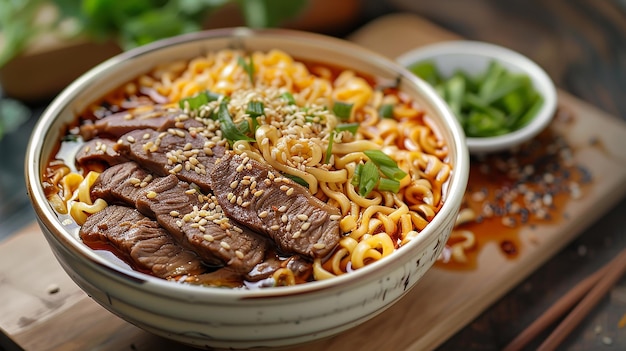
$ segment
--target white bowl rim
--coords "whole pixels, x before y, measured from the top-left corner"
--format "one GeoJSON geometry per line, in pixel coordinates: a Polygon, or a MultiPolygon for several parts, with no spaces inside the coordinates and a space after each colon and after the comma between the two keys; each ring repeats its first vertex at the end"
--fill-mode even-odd
{"type": "MultiPolygon", "coordinates": [[[[182,291],[201,298],[219,298],[226,301],[265,298],[298,296],[326,291],[344,286],[357,284],[368,274],[379,273],[393,261],[383,260],[335,278],[291,286],[254,289],[229,289],[173,283],[169,281],[136,271],[121,268],[86,247],[80,246],[78,240],[69,233],[56,218],[56,214],[47,202],[41,185],[40,154],[47,131],[46,127],[63,108],[65,103],[72,100],[78,92],[92,80],[107,72],[113,66],[122,61],[149,54],[157,49],[184,43],[227,37],[237,39],[243,36],[276,36],[308,41],[355,52],[373,61],[375,65],[391,69],[418,87],[432,103],[434,110],[442,114],[442,118],[450,123],[451,143],[459,143],[457,164],[450,180],[452,183],[440,213],[454,203],[456,198],[464,196],[469,170],[469,156],[466,148],[462,147],[465,137],[461,127],[445,103],[429,85],[390,59],[348,41],[323,35],[289,29],[254,29],[236,27],[208,30],[169,38],[119,54],[103,62],[82,75],[61,92],[44,111],[34,128],[29,142],[26,154],[25,170],[27,190],[40,224],[62,235],[53,234],[53,238],[67,249],[68,244],[73,254],[78,254],[82,259],[95,266],[103,273],[116,280],[150,285],[151,293],[175,296],[181,296],[182,291]]],[[[444,221],[444,217],[440,215],[435,217],[424,231],[424,235],[407,244],[407,250],[400,250],[393,255],[404,256],[411,252],[410,247],[428,244],[420,238],[426,237],[432,241],[432,231],[444,221]]]]}
{"type": "Polygon", "coordinates": [[[507,150],[534,137],[547,127],[551,121],[557,108],[557,93],[555,85],[544,69],[535,62],[522,54],[506,47],[486,42],[471,40],[450,40],[423,46],[406,52],[397,57],[396,61],[407,68],[417,62],[445,55],[471,55],[506,62],[517,67],[522,71],[526,72],[533,81],[536,89],[543,95],[544,101],[543,105],[531,122],[522,128],[502,136],[481,138],[471,137],[466,137],[468,149],[473,154],[480,154],[507,150]]]}

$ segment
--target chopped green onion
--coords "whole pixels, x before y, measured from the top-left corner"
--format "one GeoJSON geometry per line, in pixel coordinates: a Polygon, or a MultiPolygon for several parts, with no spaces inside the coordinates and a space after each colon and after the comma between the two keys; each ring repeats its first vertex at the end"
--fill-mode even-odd
{"type": "Polygon", "coordinates": [[[393,104],[384,104],[380,106],[379,111],[379,115],[383,118],[393,118],[393,104]]]}
{"type": "Polygon", "coordinates": [[[329,137],[329,140],[326,152],[325,161],[326,164],[328,164],[332,155],[332,149],[334,141],[335,131],[332,131],[329,137]]]}
{"type": "Polygon", "coordinates": [[[333,107],[333,113],[342,120],[345,120],[350,118],[353,105],[352,103],[347,103],[339,101],[335,101],[333,107]]]}
{"type": "Polygon", "coordinates": [[[410,66],[409,69],[410,71],[427,82],[432,85],[436,85],[440,83],[441,79],[437,69],[433,61],[424,61],[410,66]]]}
{"type": "Polygon", "coordinates": [[[195,111],[199,110],[203,106],[210,102],[219,100],[221,95],[208,91],[203,91],[191,97],[181,99],[179,102],[179,106],[182,110],[188,106],[190,110],[195,111]]]}
{"type": "Polygon", "coordinates": [[[290,105],[295,105],[296,103],[296,102],[293,96],[290,92],[286,92],[280,95],[280,97],[284,98],[288,103],[290,105]]]}
{"type": "Polygon", "coordinates": [[[362,173],[363,164],[359,163],[356,167],[354,173],[353,178],[352,176],[351,184],[356,187],[357,185],[358,187],[361,171],[362,173]]]}
{"type": "Polygon", "coordinates": [[[535,116],[542,105],[538,100],[543,100],[534,88],[531,80],[527,75],[509,71],[502,65],[496,61],[491,61],[486,69],[480,74],[473,76],[459,69],[451,77],[442,77],[432,61],[424,61],[408,67],[412,72],[431,84],[440,96],[444,99],[463,127],[465,134],[469,137],[489,137],[508,133],[524,126],[535,116]]]}
{"type": "Polygon", "coordinates": [[[250,141],[255,141],[255,139],[249,137],[236,127],[228,110],[227,99],[221,101],[218,109],[217,118],[220,123],[220,128],[222,132],[224,138],[226,138],[231,144],[235,141],[241,140],[250,141]]]}
{"type": "Polygon", "coordinates": [[[299,177],[294,175],[288,174],[283,173],[282,175],[305,187],[307,187],[310,185],[305,180],[299,177]]]}
{"type": "Polygon", "coordinates": [[[79,136],[74,134],[68,134],[70,135],[65,135],[62,139],[63,142],[75,142],[79,141],[79,136]]]}
{"type": "Polygon", "coordinates": [[[264,115],[264,106],[263,102],[259,101],[250,101],[247,106],[246,111],[247,115],[248,114],[252,117],[256,117],[264,115]]]}
{"type": "Polygon", "coordinates": [[[390,191],[397,194],[400,188],[400,182],[396,180],[392,179],[384,178],[380,178],[377,188],[378,190],[383,191],[390,191]]]}
{"type": "Polygon", "coordinates": [[[514,128],[520,128],[529,123],[532,119],[537,113],[541,107],[543,105],[544,101],[543,97],[537,94],[537,95],[533,103],[529,109],[528,109],[524,115],[523,115],[518,119],[514,128]]]}
{"type": "Polygon", "coordinates": [[[337,132],[348,131],[352,134],[355,135],[358,130],[358,128],[360,124],[357,122],[353,123],[340,124],[335,127],[335,131],[337,132]]]}
{"type": "Polygon", "coordinates": [[[240,66],[245,70],[249,77],[251,83],[254,84],[254,67],[253,60],[252,56],[249,56],[249,62],[246,62],[244,58],[241,56],[239,56],[237,61],[240,66]]]}
{"type": "Polygon", "coordinates": [[[241,133],[246,134],[250,132],[251,131],[249,119],[245,118],[237,124],[237,128],[241,133]]]}
{"type": "Polygon", "coordinates": [[[391,167],[383,165],[380,165],[379,168],[381,172],[382,173],[387,177],[390,179],[401,181],[403,178],[408,174],[398,167],[397,166],[391,167]]]}
{"type": "Polygon", "coordinates": [[[407,175],[404,171],[400,169],[395,161],[390,157],[380,150],[365,150],[364,153],[380,170],[384,175],[391,179],[396,180],[401,180],[407,175]]]}
{"type": "Polygon", "coordinates": [[[378,170],[376,166],[373,162],[369,161],[363,165],[359,177],[359,183],[358,185],[359,189],[359,193],[363,198],[369,195],[371,191],[375,188],[379,181],[380,177],[378,170]]]}
{"type": "Polygon", "coordinates": [[[466,91],[466,84],[464,78],[460,75],[455,75],[444,83],[444,86],[446,100],[450,108],[456,117],[461,121],[461,110],[464,98],[466,91]]]}

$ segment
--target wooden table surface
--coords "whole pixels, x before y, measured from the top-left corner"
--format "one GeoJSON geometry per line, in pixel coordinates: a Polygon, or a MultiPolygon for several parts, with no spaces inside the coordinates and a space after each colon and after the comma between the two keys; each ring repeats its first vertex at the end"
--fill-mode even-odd
{"type": "MultiPolygon", "coordinates": [[[[379,16],[393,12],[408,12],[415,13],[466,38],[487,41],[508,46],[532,58],[546,69],[559,88],[605,111],[616,118],[626,119],[626,99],[622,98],[626,85],[626,5],[620,0],[527,1],[521,0],[504,1],[490,0],[449,0],[445,2],[401,0],[390,0],[386,2],[364,1],[363,25],[379,16]],[[553,47],[559,47],[557,56],[553,47]]],[[[621,249],[626,247],[626,200],[622,200],[566,247],[474,320],[440,346],[438,350],[498,350],[520,332],[565,292],[594,270],[609,260],[621,249]]],[[[618,323],[626,312],[626,277],[623,277],[611,291],[563,344],[563,350],[626,349],[626,329],[618,323]]],[[[4,171],[8,164],[20,170],[20,154],[25,144],[22,137],[12,136],[0,142],[0,162],[4,171]]],[[[0,172],[0,185],[18,187],[0,198],[2,209],[23,207],[23,198],[12,194],[20,192],[19,182],[13,183],[14,179],[0,172]]],[[[27,208],[0,218],[0,227],[14,229],[14,219],[30,222],[32,215],[27,208]]],[[[36,116],[43,106],[32,106],[36,116]]],[[[528,349],[534,349],[538,344],[533,342],[528,349]]],[[[0,351],[5,344],[0,337],[0,351]]]]}

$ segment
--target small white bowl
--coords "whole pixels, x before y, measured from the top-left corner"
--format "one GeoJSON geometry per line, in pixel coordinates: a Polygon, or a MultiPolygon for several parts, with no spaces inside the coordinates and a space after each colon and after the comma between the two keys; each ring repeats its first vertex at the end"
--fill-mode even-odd
{"type": "Polygon", "coordinates": [[[529,76],[537,92],[543,96],[544,102],[541,108],[531,122],[519,129],[504,135],[493,137],[466,137],[466,143],[471,154],[482,154],[508,150],[534,137],[547,127],[552,119],[557,107],[557,94],[554,84],[548,75],[538,64],[519,53],[501,46],[483,42],[459,40],[461,41],[448,41],[416,48],[403,54],[396,59],[402,66],[409,67],[415,63],[428,60],[433,62],[444,77],[450,76],[459,69],[471,75],[480,73],[485,71],[491,61],[496,61],[509,71],[515,73],[524,73],[529,76]]]}

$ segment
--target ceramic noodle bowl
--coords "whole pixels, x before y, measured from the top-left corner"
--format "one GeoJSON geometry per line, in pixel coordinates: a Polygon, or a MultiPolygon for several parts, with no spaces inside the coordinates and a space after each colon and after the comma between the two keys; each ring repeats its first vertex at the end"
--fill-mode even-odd
{"type": "Polygon", "coordinates": [[[26,173],[28,191],[44,235],[59,262],[67,273],[86,293],[105,308],[129,322],[152,333],[187,344],[202,347],[237,349],[289,346],[331,336],[356,326],[383,312],[415,286],[439,256],[453,228],[467,182],[469,162],[463,134],[457,122],[444,103],[429,86],[392,61],[345,41],[314,34],[283,30],[253,30],[237,28],[201,32],[169,39],[124,53],[105,62],[83,75],[62,92],[49,106],[34,129],[27,154],[26,173]],[[191,58],[197,55],[227,48],[241,48],[248,51],[279,49],[299,59],[347,68],[396,83],[400,91],[410,96],[429,115],[448,147],[448,158],[453,170],[443,189],[443,205],[432,221],[412,240],[385,258],[349,273],[332,278],[297,285],[251,289],[228,289],[176,283],[133,270],[91,249],[80,240],[75,230],[70,231],[47,201],[41,181],[46,164],[57,151],[59,140],[80,112],[111,91],[161,63],[191,58]]]}

